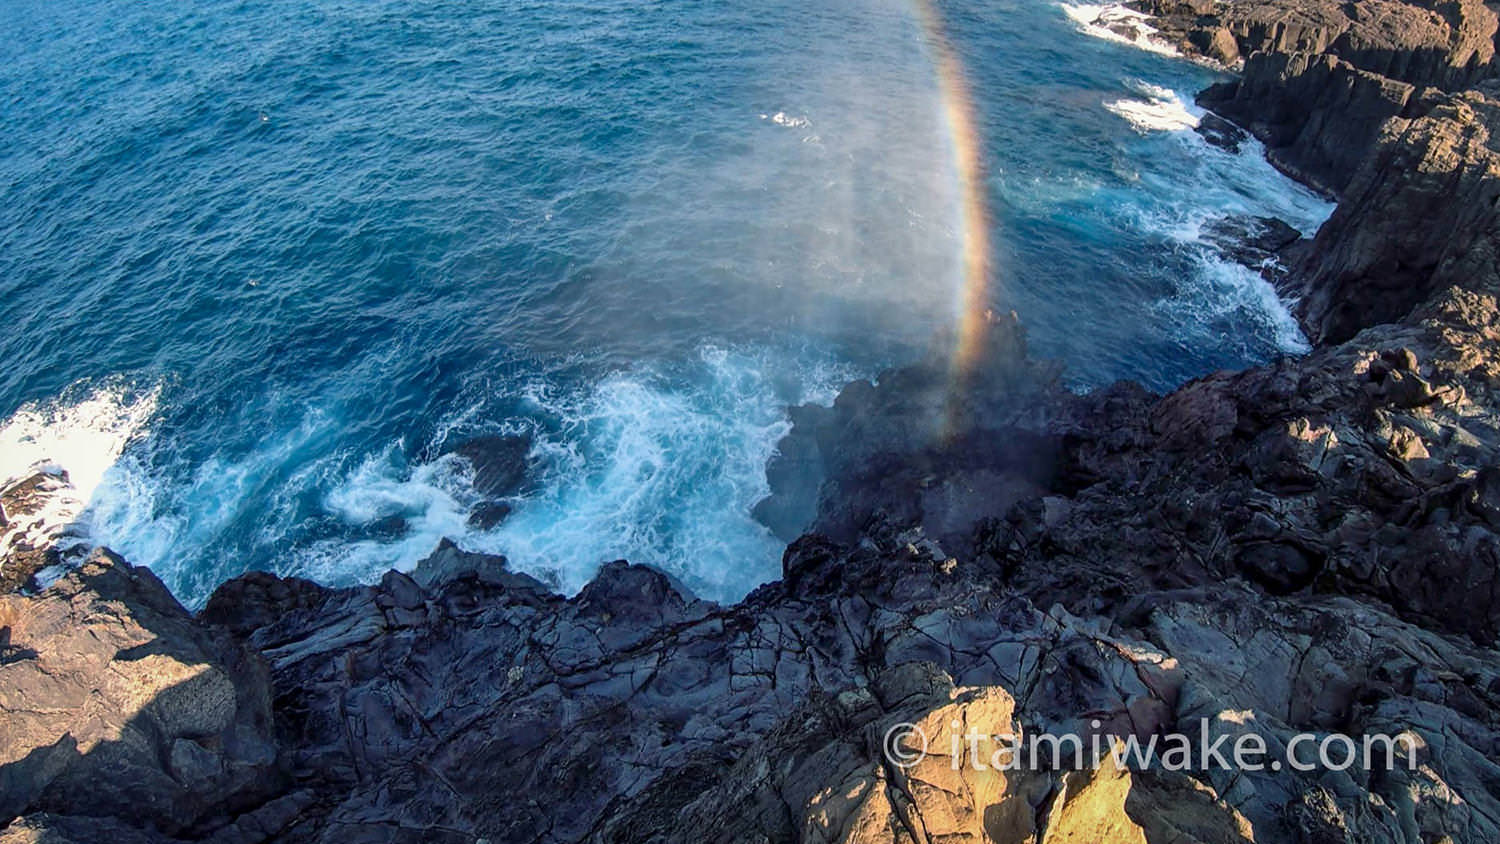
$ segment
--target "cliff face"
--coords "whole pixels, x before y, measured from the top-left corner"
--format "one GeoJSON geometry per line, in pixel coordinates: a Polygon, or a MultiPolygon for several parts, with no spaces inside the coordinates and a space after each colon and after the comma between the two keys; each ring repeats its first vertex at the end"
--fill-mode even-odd
{"type": "Polygon", "coordinates": [[[1247,127],[1266,143],[1271,160],[1295,177],[1340,195],[1371,152],[1386,119],[1421,114],[1436,95],[1463,90],[1495,75],[1497,16],[1482,0],[1420,3],[1380,0],[1341,3],[1330,0],[1234,0],[1212,3],[1153,0],[1142,7],[1165,18],[1164,31],[1178,33],[1186,50],[1244,70],[1239,80],[1211,87],[1200,96],[1200,104],[1247,127]]]}
{"type": "Polygon", "coordinates": [[[1451,286],[1480,291],[1500,289],[1495,240],[1497,91],[1495,49],[1497,18],[1494,9],[1475,0],[1439,3],[1367,2],[1351,3],[1238,0],[1215,5],[1158,0],[1146,8],[1164,16],[1163,30],[1177,33],[1184,49],[1243,64],[1241,79],[1206,89],[1199,102],[1248,128],[1266,143],[1270,159],[1292,175],[1341,197],[1339,207],[1311,246],[1291,255],[1292,274],[1283,284],[1310,338],[1317,343],[1340,343],[1370,326],[1403,320],[1414,308],[1451,286]],[[1205,51],[1197,45],[1234,43],[1234,50],[1205,51]]]}
{"type": "Polygon", "coordinates": [[[1475,290],[1496,290],[1498,235],[1496,202],[1500,199],[1500,102],[1481,91],[1471,91],[1445,99],[1421,117],[1392,119],[1382,128],[1373,152],[1356,172],[1331,220],[1321,229],[1300,271],[1301,313],[1310,334],[1317,340],[1343,341],[1365,326],[1400,320],[1435,293],[1452,285],[1475,290]]]}
{"type": "MultiPolygon", "coordinates": [[[[958,384],[941,355],[846,387],[832,406],[796,408],[759,515],[789,539],[782,578],[729,607],[693,599],[651,568],[612,562],[576,597],[561,596],[495,558],[443,546],[410,573],[391,572],[375,586],[341,590],[255,572],[224,584],[195,618],[144,571],[101,551],[48,586],[31,576],[60,557],[37,540],[7,548],[0,599],[0,821],[0,842],[49,842],[906,841],[919,842],[1484,842],[1500,840],[1500,377],[1500,278],[1495,271],[1496,102],[1482,91],[1446,93],[1490,72],[1494,17],[1479,4],[1299,3],[1201,5],[1162,27],[1191,43],[1248,53],[1245,81],[1226,97],[1262,136],[1296,123],[1277,153],[1343,177],[1343,201],[1288,277],[1317,349],[1246,372],[1209,374],[1161,398],[1128,383],[1079,397],[1059,388],[1056,369],[1031,361],[1014,318],[992,319],[982,368],[958,384]],[[1297,733],[1409,736],[1390,770],[996,769],[964,736],[980,733],[1259,736],[1279,755],[1297,733]],[[928,756],[908,737],[888,753],[888,731],[905,723],[923,731],[928,756]],[[1368,142],[1357,156],[1330,139],[1368,142]]],[[[1,527],[22,525],[63,478],[41,475],[0,491],[1,527]]],[[[485,450],[492,476],[510,478],[525,448],[485,450]]]]}

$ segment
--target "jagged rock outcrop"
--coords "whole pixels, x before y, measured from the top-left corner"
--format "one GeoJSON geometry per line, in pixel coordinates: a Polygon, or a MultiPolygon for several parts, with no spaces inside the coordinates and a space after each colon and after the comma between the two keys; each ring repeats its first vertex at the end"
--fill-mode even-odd
{"type": "Polygon", "coordinates": [[[1153,25],[1185,49],[1231,67],[1256,53],[1278,54],[1327,54],[1363,71],[1419,86],[1432,86],[1451,91],[1468,87],[1494,73],[1496,16],[1477,0],[1445,0],[1413,2],[1406,0],[1362,0],[1356,4],[1321,0],[1141,0],[1133,5],[1155,18],[1153,25]]]}
{"type": "Polygon", "coordinates": [[[1341,3],[1330,0],[1231,0],[1219,3],[1176,0],[1148,0],[1137,5],[1160,18],[1154,23],[1185,50],[1243,70],[1239,79],[1211,87],[1200,95],[1200,104],[1247,127],[1266,143],[1270,160],[1297,178],[1335,194],[1342,194],[1377,142],[1382,125],[1392,117],[1422,115],[1439,93],[1460,91],[1495,76],[1496,35],[1500,22],[1494,11],[1480,0],[1425,2],[1381,0],[1341,3]]]}
{"type": "MultiPolygon", "coordinates": [[[[24,812],[129,818],[132,825],[160,834],[197,836],[228,823],[229,816],[262,804],[285,789],[277,765],[278,748],[272,731],[271,680],[262,662],[229,637],[195,621],[148,570],[135,568],[107,552],[99,552],[34,597],[14,592],[0,594],[0,775],[0,815],[9,818],[24,812]]],[[[97,831],[85,839],[105,840],[97,831]]]]}
{"type": "MultiPolygon", "coordinates": [[[[1415,308],[1451,286],[1489,293],[1500,292],[1495,246],[1496,160],[1496,37],[1500,22],[1493,9],[1479,2],[1424,3],[1389,0],[1343,4],[1281,0],[1239,0],[1218,4],[1157,0],[1143,7],[1161,17],[1159,27],[1191,53],[1193,27],[1221,27],[1247,56],[1241,78],[1204,90],[1198,101],[1245,126],[1266,142],[1269,158],[1297,178],[1339,195],[1342,202],[1311,244],[1296,243],[1280,251],[1280,263],[1290,271],[1269,276],[1293,302],[1306,333],[1316,343],[1341,343],[1368,327],[1402,320],[1415,308]]],[[[1213,122],[1204,134],[1215,142],[1233,146],[1233,133],[1213,122]]]]}
{"type": "Polygon", "coordinates": [[[1304,239],[1299,231],[1283,221],[1273,217],[1227,216],[1205,223],[1201,235],[1204,241],[1213,244],[1223,256],[1256,271],[1273,284],[1283,284],[1289,272],[1285,262],[1287,257],[1295,253],[1296,248],[1304,239]]]}
{"type": "Polygon", "coordinates": [[[1500,292],[1500,237],[1496,205],[1500,198],[1500,102],[1483,92],[1473,90],[1449,99],[1419,118],[1392,120],[1384,126],[1375,150],[1355,175],[1333,217],[1323,226],[1298,271],[1299,312],[1312,339],[1339,343],[1366,326],[1398,321],[1437,292],[1453,286],[1491,293],[1500,292]]]}
{"type": "MultiPolygon", "coordinates": [[[[260,574],[223,586],[192,636],[231,630],[270,664],[285,775],[274,793],[241,794],[212,810],[224,823],[206,834],[213,841],[837,841],[1162,842],[1491,840],[1500,833],[1497,784],[1499,653],[1412,626],[1357,600],[1306,594],[1277,598],[1236,579],[1196,589],[1143,593],[1113,620],[1042,609],[998,578],[987,560],[953,561],[916,533],[869,536],[855,549],[808,537],[788,549],[787,577],[730,608],[694,601],[652,569],[612,563],[576,597],[565,600],[492,558],[446,549],[431,573],[391,574],[374,587],[334,590],[260,574]],[[1197,776],[1171,770],[1067,772],[1046,759],[1033,771],[974,770],[994,753],[964,738],[953,770],[955,720],[965,732],[1139,736],[1179,730],[1216,737],[1255,731],[1279,754],[1297,731],[1412,734],[1417,763],[1371,773],[1209,770],[1197,776]],[[884,751],[887,731],[901,721],[921,728],[930,755],[905,768],[884,751]]],[[[90,803],[86,791],[65,790],[0,831],[0,841],[75,840],[168,841],[165,832],[136,809],[90,803]]],[[[178,826],[176,840],[196,840],[205,831],[178,826]]],[[[919,740],[908,733],[900,752],[915,755],[919,740]]]]}
{"type": "Polygon", "coordinates": [[[1418,91],[1413,85],[1361,69],[1329,53],[1256,52],[1249,57],[1241,79],[1209,88],[1198,97],[1199,104],[1242,124],[1266,144],[1269,160],[1294,178],[1339,196],[1352,176],[1370,152],[1382,125],[1390,118],[1406,113],[1418,91]]]}
{"type": "Polygon", "coordinates": [[[471,488],[485,498],[472,508],[468,520],[469,524],[482,530],[490,530],[508,517],[512,509],[511,498],[525,492],[530,481],[530,465],[529,454],[532,447],[532,438],[528,435],[486,435],[467,440],[456,447],[452,452],[468,463],[472,472],[471,488]]]}
{"type": "MultiPolygon", "coordinates": [[[[989,399],[996,419],[1009,419],[1018,396],[1029,405],[1030,428],[991,434],[1024,445],[1020,452],[969,450],[957,467],[929,472],[945,441],[902,432],[860,438],[856,460],[827,464],[854,477],[823,480],[823,506],[812,530],[859,535],[880,524],[921,525],[959,555],[989,556],[1021,590],[1043,602],[1062,601],[1079,613],[1113,613],[1127,596],[1154,589],[1186,587],[1241,576],[1276,595],[1317,588],[1372,596],[1419,623],[1493,641],[1500,633],[1500,523],[1494,466],[1500,454],[1494,356],[1500,323],[1494,296],[1455,288],[1429,303],[1412,323],[1368,330],[1349,343],[1242,373],[1220,373],[1192,382],[1160,401],[1134,386],[1123,385],[1082,397],[1031,394],[998,386],[989,399]],[[1013,494],[968,499],[964,507],[921,506],[931,488],[956,478],[1001,478],[991,486],[1013,494]],[[880,485],[863,480],[871,472],[882,472],[880,485]]],[[[852,384],[834,408],[858,406],[858,419],[884,419],[912,411],[907,383],[922,366],[881,378],[880,386],[852,384]]],[[[815,418],[811,427],[795,426],[788,439],[840,439],[840,426],[815,418]]]]}

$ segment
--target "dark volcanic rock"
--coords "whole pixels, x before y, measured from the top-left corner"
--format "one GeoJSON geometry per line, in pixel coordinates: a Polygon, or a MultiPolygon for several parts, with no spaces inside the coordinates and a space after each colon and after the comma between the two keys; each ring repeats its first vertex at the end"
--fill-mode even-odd
{"type": "Polygon", "coordinates": [[[1209,143],[1233,153],[1240,152],[1242,145],[1248,137],[1247,133],[1232,123],[1212,113],[1205,113],[1194,130],[1209,143]]]}
{"type": "MultiPolygon", "coordinates": [[[[248,802],[214,840],[338,841],[907,841],[913,827],[950,840],[1029,839],[1176,842],[1187,827],[1205,841],[1293,840],[1299,832],[1357,824],[1364,841],[1400,841],[1405,817],[1423,827],[1456,830],[1455,841],[1490,841],[1500,798],[1486,783],[1499,737],[1493,715],[1499,680],[1494,652],[1435,635],[1343,597],[1258,595],[1232,577],[1210,588],[1137,593],[1115,622],[1043,610],[975,565],[932,556],[916,532],[866,540],[856,549],[810,539],[788,555],[793,579],[763,588],[733,609],[693,601],[649,568],[613,564],[571,601],[530,584],[445,574],[428,586],[395,574],[374,587],[323,591],[315,602],[262,576],[226,584],[216,603],[291,604],[244,637],[272,665],[278,723],[291,761],[284,795],[248,802]],[[1087,774],[975,771],[969,750],[952,767],[953,723],[994,731],[1084,731],[1093,720],[1115,735],[1199,727],[1232,737],[1251,724],[1274,744],[1301,730],[1416,731],[1422,766],[1327,789],[1320,774],[1209,771],[1196,778],[1159,771],[1087,774]],[[880,750],[887,730],[903,721],[925,729],[931,756],[909,768],[892,766],[880,750]],[[1287,802],[1318,809],[1288,816],[1287,802]]],[[[127,810],[83,818],[64,801],[18,819],[0,841],[45,830],[63,840],[165,841],[127,810]]]]}
{"type": "Polygon", "coordinates": [[[1349,3],[1326,0],[1236,0],[1210,5],[1174,0],[1151,0],[1138,6],[1159,17],[1155,24],[1186,51],[1232,65],[1244,57],[1241,79],[1209,88],[1198,98],[1201,105],[1246,127],[1266,143],[1271,160],[1298,179],[1340,195],[1374,147],[1384,122],[1392,117],[1419,115],[1431,98],[1426,90],[1455,92],[1495,76],[1496,13],[1479,0],[1432,3],[1373,0],[1349,3]]]}
{"type": "Polygon", "coordinates": [[[1366,328],[1403,319],[1415,308],[1453,285],[1481,292],[1500,291],[1495,244],[1496,144],[1491,137],[1497,121],[1495,44],[1500,22],[1492,8],[1474,0],[1438,3],[1374,0],[1338,4],[1327,0],[1230,0],[1211,9],[1172,0],[1155,0],[1143,8],[1161,17],[1161,30],[1192,51],[1189,28],[1214,24],[1233,34],[1246,59],[1241,79],[1213,86],[1199,95],[1199,103],[1246,127],[1266,143],[1271,160],[1291,175],[1343,198],[1313,243],[1281,251],[1290,275],[1272,279],[1292,297],[1306,333],[1314,342],[1341,343],[1366,328]]]}
{"type": "Polygon", "coordinates": [[[1500,138],[1494,134],[1500,123],[1500,102],[1478,92],[1468,92],[1436,107],[1425,117],[1393,120],[1383,128],[1376,150],[1356,174],[1336,212],[1320,231],[1299,272],[1300,314],[1312,339],[1337,343],[1372,325],[1400,320],[1415,307],[1451,285],[1488,292],[1500,291],[1500,227],[1495,206],[1500,199],[1500,138]]]}
{"type": "MultiPolygon", "coordinates": [[[[228,636],[195,622],[153,575],[102,551],[37,596],[0,595],[0,784],[0,818],[35,812],[122,818],[164,833],[198,837],[231,823],[235,815],[284,790],[272,728],[270,680],[264,664],[228,636]]],[[[82,840],[106,840],[98,829],[82,840]]]]}
{"type": "Polygon", "coordinates": [[[519,435],[489,435],[467,440],[452,451],[468,461],[473,469],[473,486],[476,491],[489,498],[501,498],[515,494],[524,488],[528,475],[528,457],[531,446],[531,437],[519,435]]]}
{"type": "Polygon", "coordinates": [[[532,469],[529,456],[533,439],[528,435],[488,435],[466,441],[455,448],[453,452],[468,461],[472,468],[472,483],[474,490],[486,498],[473,507],[468,518],[468,524],[480,530],[492,530],[511,514],[514,505],[509,501],[501,500],[525,493],[532,479],[530,475],[532,469]]]}
{"type": "Polygon", "coordinates": [[[492,529],[508,518],[513,510],[513,505],[504,501],[487,501],[475,506],[468,516],[467,523],[480,530],[487,531],[492,529]]]}
{"type": "Polygon", "coordinates": [[[1203,238],[1214,245],[1225,257],[1242,265],[1255,270],[1274,283],[1280,283],[1288,272],[1283,257],[1291,247],[1302,239],[1299,231],[1283,221],[1272,217],[1229,216],[1212,221],[1204,225],[1203,238]]]}
{"type": "Polygon", "coordinates": [[[1271,161],[1296,178],[1334,194],[1340,194],[1372,148],[1383,122],[1404,112],[1417,90],[1412,85],[1364,71],[1328,53],[1252,53],[1240,80],[1211,87],[1198,96],[1199,104],[1247,127],[1265,143],[1271,161]]]}

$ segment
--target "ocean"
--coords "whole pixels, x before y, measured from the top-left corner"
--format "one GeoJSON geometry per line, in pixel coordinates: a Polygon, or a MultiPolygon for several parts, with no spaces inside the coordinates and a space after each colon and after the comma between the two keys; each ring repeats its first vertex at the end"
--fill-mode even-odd
{"type": "Polygon", "coordinates": [[[106,545],[153,570],[191,607],[225,579],[256,568],[346,585],[412,566],[446,536],[572,591],[613,558],[658,565],[707,598],[733,600],[778,575],[782,544],[750,516],[792,404],[829,401],[843,383],[916,358],[957,322],[968,292],[964,250],[982,234],[990,273],[983,304],[1020,313],[1035,357],[1061,360],[1074,390],[1130,377],[1160,391],[1207,372],[1306,351],[1294,321],[1258,274],[1223,260],[1199,234],[1222,214],[1273,214],[1310,233],[1332,207],[1273,171],[1254,142],[1231,154],[1197,136],[1192,96],[1218,74],[1086,25],[1091,11],[1040,0],[569,0],[169,2],[158,0],[12,0],[0,6],[0,93],[5,129],[0,171],[0,477],[14,477],[40,462],[67,469],[77,495],[56,505],[79,542],[106,545]],[[479,496],[454,445],[495,433],[530,435],[533,476],[506,519],[488,530],[468,524],[479,496]]]}

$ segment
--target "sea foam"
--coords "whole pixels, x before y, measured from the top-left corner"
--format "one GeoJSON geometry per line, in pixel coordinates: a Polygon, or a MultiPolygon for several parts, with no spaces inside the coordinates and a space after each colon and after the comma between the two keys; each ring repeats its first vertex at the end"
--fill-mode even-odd
{"type": "MultiPolygon", "coordinates": [[[[533,477],[527,490],[508,499],[511,515],[489,531],[468,524],[468,514],[482,500],[470,485],[469,464],[449,453],[408,466],[398,444],[362,462],[324,497],[324,510],[351,528],[383,521],[398,526],[391,535],[358,539],[330,538],[294,552],[291,570],[324,581],[369,580],[388,568],[409,569],[446,537],[469,550],[506,555],[510,564],[569,594],[582,587],[604,562],[621,559],[658,566],[704,597],[730,601],[778,575],[783,544],[751,516],[752,507],[769,492],[764,467],[790,426],[785,406],[808,401],[827,401],[851,373],[838,366],[807,365],[797,394],[788,396],[777,380],[784,367],[751,352],[709,347],[681,371],[660,372],[646,366],[615,373],[582,388],[565,388],[544,380],[524,389],[533,444],[530,455],[533,477]]],[[[464,424],[443,427],[428,451],[441,452],[466,436],[464,424]]]]}
{"type": "Polygon", "coordinates": [[[1180,56],[1180,52],[1175,46],[1158,36],[1158,30],[1150,24],[1150,16],[1119,4],[1107,4],[1099,5],[1061,3],[1060,7],[1081,32],[1094,37],[1126,44],[1148,51],[1169,56],[1180,56]]]}
{"type": "Polygon", "coordinates": [[[9,521],[0,537],[0,559],[18,545],[36,548],[51,544],[66,555],[86,551],[96,541],[87,519],[91,505],[115,479],[113,469],[128,445],[144,435],[157,408],[160,387],[139,391],[119,382],[97,387],[77,401],[58,399],[25,404],[0,427],[0,486],[7,486],[41,472],[44,476],[34,499],[38,508],[22,515],[7,513],[9,521]]]}
{"type": "Polygon", "coordinates": [[[1179,131],[1190,130],[1197,127],[1200,117],[1191,110],[1177,93],[1167,88],[1143,82],[1134,82],[1129,86],[1140,95],[1140,99],[1119,99],[1105,103],[1106,109],[1128,121],[1139,132],[1146,133],[1156,131],[1179,131]]]}

